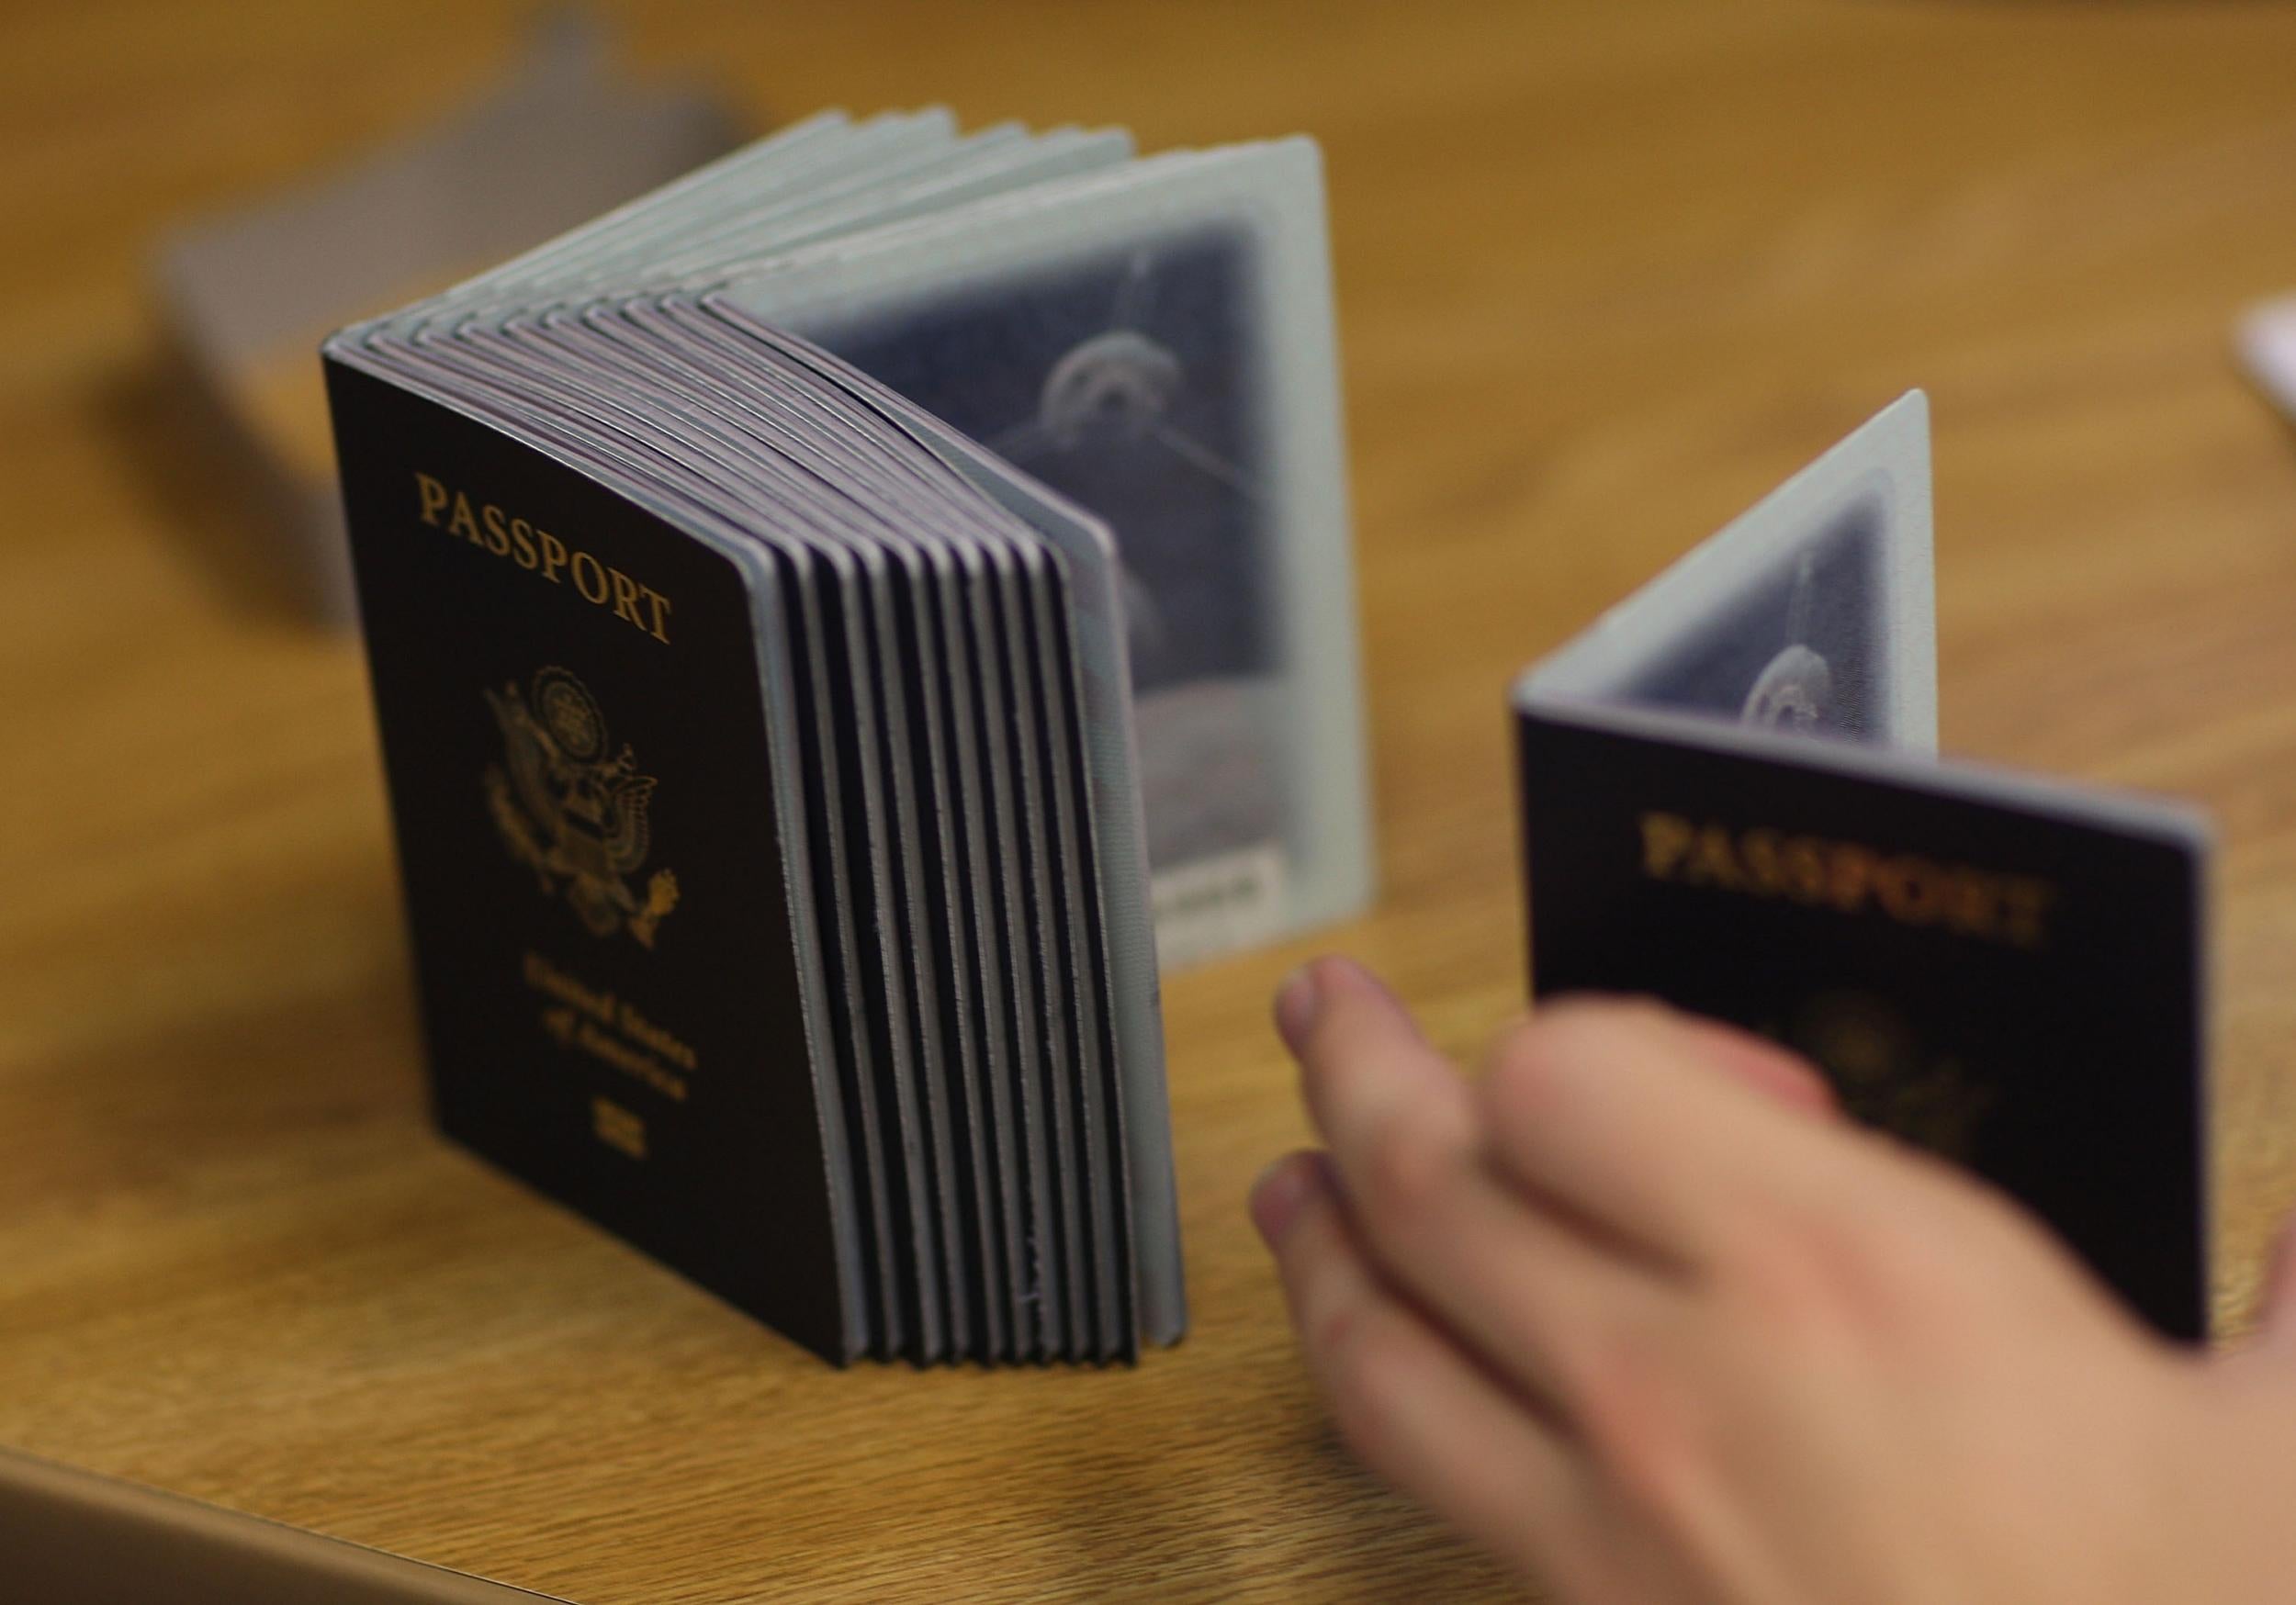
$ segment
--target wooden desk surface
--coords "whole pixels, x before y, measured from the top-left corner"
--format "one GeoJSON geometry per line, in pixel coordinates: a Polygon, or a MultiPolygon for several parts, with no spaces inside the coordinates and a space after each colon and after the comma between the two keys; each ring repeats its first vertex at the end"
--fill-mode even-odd
{"type": "MultiPolygon", "coordinates": [[[[0,21],[0,724],[9,758],[0,827],[0,1442],[589,1602],[1082,1598],[1400,1599],[1497,1592],[1502,1581],[1339,1457],[1300,1377],[1241,1198],[1257,1166],[1303,1130],[1263,1000],[1306,944],[1175,978],[1167,993],[1196,1332],[1124,1375],[835,1373],[428,1134],[378,780],[356,647],[302,630],[265,600],[245,519],[156,379],[141,257],[152,229],[353,152],[467,95],[508,52],[522,6],[405,0],[199,9],[164,0],[80,0],[0,21]]],[[[2220,817],[2218,1150],[2225,1308],[2243,1307],[2267,1231],[2296,1190],[2296,443],[2235,377],[2225,345],[2236,308],[2296,282],[2296,14],[2244,5],[1685,4],[840,6],[701,6],[627,19],[640,62],[719,72],[762,114],[949,100],[968,117],[1126,121],[1153,147],[1310,129],[1330,156],[1387,892],[1380,913],[1322,938],[1390,969],[1445,1038],[1467,1049],[1518,1000],[1521,952],[1501,693],[1506,679],[1910,383],[1935,404],[1945,735],[1964,754],[2200,798],[2220,817]]]]}

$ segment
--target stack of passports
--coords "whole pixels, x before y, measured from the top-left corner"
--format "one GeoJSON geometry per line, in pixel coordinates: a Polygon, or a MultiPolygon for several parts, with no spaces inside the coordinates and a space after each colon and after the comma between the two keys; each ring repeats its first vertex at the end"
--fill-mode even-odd
{"type": "MultiPolygon", "coordinates": [[[[1179,1337],[1186,1324],[1120,570],[1104,524],[784,325],[776,297],[895,270],[953,278],[963,294],[994,294],[994,275],[965,279],[966,241],[1095,241],[1129,216],[1128,253],[1202,249],[1205,219],[1235,218],[1244,247],[1287,207],[1321,209],[1313,149],[1298,141],[1134,161],[1112,136],[1001,130],[960,140],[931,117],[812,120],[434,299],[336,334],[324,348],[341,472],[411,926],[438,1119],[445,1131],[833,1361],[1111,1362],[1179,1337]]],[[[1080,400],[1121,408],[1141,372],[1115,362],[1080,400]]],[[[992,379],[996,351],[959,353],[992,379]]]]}

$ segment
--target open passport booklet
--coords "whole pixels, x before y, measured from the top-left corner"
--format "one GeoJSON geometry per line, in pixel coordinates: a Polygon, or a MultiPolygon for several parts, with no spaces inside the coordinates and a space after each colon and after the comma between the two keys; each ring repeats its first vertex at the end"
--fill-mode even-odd
{"type": "Polygon", "coordinates": [[[1850,1113],[1975,1169],[2053,1226],[2132,1307],[2169,1335],[2198,1340],[2210,1330],[2206,1191],[2204,892],[2210,829],[2191,808],[1939,760],[1927,401],[1912,392],[1521,679],[1514,688],[1536,992],[1642,993],[1755,1029],[1803,1051],[1825,1071],[1850,1113]]]}
{"type": "Polygon", "coordinates": [[[1304,139],[1137,158],[1121,132],[995,128],[966,136],[935,112],[806,120],[436,297],[338,332],[323,347],[343,488],[406,892],[437,1117],[445,1130],[832,1360],[1127,1360],[1186,1327],[1158,1000],[1158,958],[1211,951],[1349,912],[1369,896],[1369,866],[1327,249],[1318,153],[1304,139]]]}

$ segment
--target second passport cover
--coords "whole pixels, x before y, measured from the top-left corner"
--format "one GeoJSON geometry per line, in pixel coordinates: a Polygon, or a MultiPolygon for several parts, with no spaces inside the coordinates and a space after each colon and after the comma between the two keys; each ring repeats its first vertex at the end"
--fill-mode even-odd
{"type": "Polygon", "coordinates": [[[1515,690],[1535,993],[1641,993],[1773,1036],[1820,1065],[1850,1113],[1975,1170],[2052,1225],[2133,1308],[2168,1335],[2197,1340],[2209,1332],[2203,1078],[2205,820],[2184,806],[1936,760],[1926,401],[1912,394],[1519,681],[1515,690]]]}

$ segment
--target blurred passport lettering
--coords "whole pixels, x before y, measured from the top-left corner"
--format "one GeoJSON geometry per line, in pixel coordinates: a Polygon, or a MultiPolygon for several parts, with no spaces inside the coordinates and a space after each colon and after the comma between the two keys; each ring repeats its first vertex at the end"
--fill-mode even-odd
{"type": "Polygon", "coordinates": [[[1903,925],[1944,927],[1967,936],[2033,948],[2045,940],[2045,914],[2056,900],[2055,887],[2040,877],[1995,870],[1845,841],[1760,827],[1739,829],[1719,823],[1700,824],[1671,813],[1649,811],[1640,816],[1643,873],[1649,879],[1834,908],[1847,915],[1873,911],[1903,925]]]}

